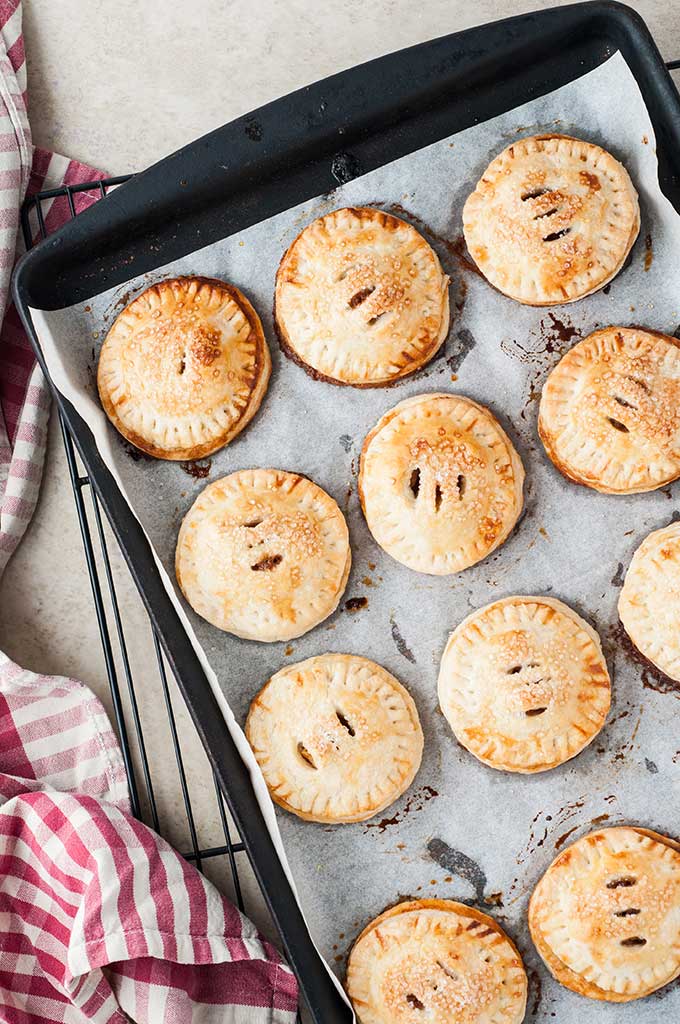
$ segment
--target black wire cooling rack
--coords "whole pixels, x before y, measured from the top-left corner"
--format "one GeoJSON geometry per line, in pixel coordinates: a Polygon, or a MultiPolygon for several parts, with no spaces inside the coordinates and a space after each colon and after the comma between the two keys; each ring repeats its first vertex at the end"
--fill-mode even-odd
{"type": "MultiPolygon", "coordinates": [[[[154,627],[139,604],[133,628],[150,630],[147,644],[142,644],[144,675],[140,680],[131,646],[140,654],[139,638],[131,632],[130,607],[135,602],[126,591],[120,598],[122,560],[88,476],[81,463],[67,425],[59,413],[67,465],[73,491],[100,636],[110,699],[128,778],[133,813],[166,838],[211,879],[268,934],[274,933],[252,875],[247,909],[244,898],[244,876],[251,872],[248,860],[221,793],[161,651],[154,627]],[[177,774],[176,792],[164,795],[165,815],[157,795],[159,775],[168,790],[168,775],[177,774]],[[202,812],[212,830],[212,842],[202,841],[203,821],[198,821],[194,804],[199,793],[202,812]],[[153,707],[154,725],[143,726],[144,708],[153,707]],[[167,721],[159,727],[158,707],[165,708],[167,721]],[[150,747],[160,751],[160,759],[150,755],[150,747]],[[155,678],[149,678],[149,664],[153,665],[155,678]],[[126,636],[126,624],[133,642],[126,636]]],[[[49,211],[55,202],[63,204],[73,218],[77,215],[75,196],[84,192],[92,201],[102,199],[129,175],[40,192],[26,201],[22,211],[22,233],[27,249],[49,235],[49,211]]]]}
{"type": "MultiPolygon", "coordinates": [[[[244,847],[227,812],[219,786],[185,710],[174,680],[166,665],[154,627],[139,605],[134,627],[150,630],[150,642],[146,648],[145,670],[152,662],[155,668],[153,680],[145,674],[141,684],[136,675],[125,628],[128,594],[122,603],[117,591],[122,579],[129,580],[128,569],[118,570],[124,561],[104,519],[93,486],[78,457],[70,431],[60,413],[60,423],[99,630],[114,719],[120,739],[134,814],[167,838],[226,892],[267,933],[274,932],[250,869],[244,847]],[[159,761],[149,755],[150,738],[158,749],[158,736],[150,737],[143,725],[144,714],[140,707],[140,695],[154,706],[154,733],[158,731],[158,705],[166,709],[168,744],[163,743],[159,761]],[[161,773],[167,785],[169,748],[176,771],[178,792],[165,801],[168,813],[164,816],[158,805],[156,780],[161,773]],[[203,813],[219,831],[217,841],[201,842],[203,821],[198,821],[193,802],[199,791],[203,813]],[[249,873],[249,907],[245,907],[243,878],[249,873]],[[205,811],[208,791],[214,798],[214,810],[205,811]]],[[[74,195],[85,192],[93,201],[105,198],[109,191],[129,179],[128,175],[45,191],[27,200],[22,211],[22,232],[27,249],[49,234],[46,212],[53,203],[63,203],[71,217],[77,216],[74,195]]],[[[680,70],[680,59],[666,62],[670,71],[680,70]]]]}

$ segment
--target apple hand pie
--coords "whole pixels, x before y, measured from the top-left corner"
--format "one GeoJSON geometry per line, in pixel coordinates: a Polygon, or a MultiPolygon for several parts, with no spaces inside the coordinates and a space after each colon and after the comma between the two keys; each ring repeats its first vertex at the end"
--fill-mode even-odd
{"type": "Polygon", "coordinates": [[[487,409],[460,395],[435,393],[407,398],[385,414],[365,439],[360,460],[359,495],[368,527],[377,543],[396,560],[418,572],[440,575],[456,573],[482,560],[506,539],[521,513],[524,472],[519,456],[501,426],[487,409]]]}
{"type": "Polygon", "coordinates": [[[347,972],[347,990],[360,1024],[521,1024],[526,1013],[527,979],[520,954],[510,939],[493,919],[471,907],[450,900],[424,899],[399,904],[374,919],[359,936],[350,953],[347,972]]]}
{"type": "Polygon", "coordinates": [[[626,631],[636,648],[652,663],[673,680],[680,683],[680,522],[673,522],[668,526],[649,534],[635,552],[625,577],[618,604],[619,617],[626,631]]]}
{"type": "Polygon", "coordinates": [[[410,786],[421,763],[423,736],[415,703],[402,685],[387,670],[363,657],[340,654],[325,654],[283,668],[270,679],[251,704],[245,730],[274,802],[304,819],[327,823],[356,822],[370,818],[393,803],[410,786]]]}
{"type": "Polygon", "coordinates": [[[578,343],[561,359],[544,384],[539,408],[538,431],[547,453],[557,468],[569,479],[606,493],[627,494],[653,490],[680,476],[680,342],[660,333],[633,328],[610,327],[595,332],[578,343]]]}
{"type": "Polygon", "coordinates": [[[472,613],[451,634],[442,659],[438,687],[440,706],[459,742],[480,760],[494,768],[509,771],[530,773],[548,770],[575,756],[592,741],[604,724],[610,705],[610,679],[597,633],[567,605],[551,598],[518,596],[502,599],[472,613]]]}
{"type": "Polygon", "coordinates": [[[429,362],[445,340],[449,327],[448,280],[433,249],[414,227],[398,218],[371,207],[337,209],[307,226],[287,250],[278,269],[275,296],[275,318],[282,349],[313,376],[335,383],[360,387],[377,386],[401,378],[429,362]]]}
{"type": "Polygon", "coordinates": [[[627,171],[615,158],[598,146],[563,135],[549,134],[520,139],[507,147],[489,164],[463,210],[464,233],[469,253],[488,281],[500,291],[522,303],[539,306],[561,304],[575,301],[603,287],[622,269],[640,229],[638,198],[627,171]]]}
{"type": "Polygon", "coordinates": [[[289,640],[309,631],[334,611],[345,588],[352,563],[347,525],[335,501],[313,482],[297,474],[271,469],[255,469],[236,472],[212,483],[201,492],[181,524],[176,551],[176,575],[181,590],[195,612],[220,629],[243,638],[268,642],[289,640]]]}
{"type": "Polygon", "coordinates": [[[115,428],[133,445],[158,459],[191,460],[205,457],[228,443],[244,428],[257,411],[267,388],[271,367],[270,356],[259,317],[244,295],[234,286],[215,280],[196,277],[184,277],[160,282],[144,291],[118,315],[107,335],[99,357],[97,380],[102,406],[115,428]]]}
{"type": "Polygon", "coordinates": [[[646,996],[680,976],[680,846],[674,841],[645,829],[622,825],[589,833],[559,854],[535,888],[529,907],[529,927],[535,946],[554,978],[567,988],[592,999],[623,1003],[646,996]]]}

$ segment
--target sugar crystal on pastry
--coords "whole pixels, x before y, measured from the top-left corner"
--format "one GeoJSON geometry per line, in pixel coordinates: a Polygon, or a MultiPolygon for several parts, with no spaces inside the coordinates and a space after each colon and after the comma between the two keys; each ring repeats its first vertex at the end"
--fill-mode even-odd
{"type": "Polygon", "coordinates": [[[511,143],[488,165],[462,212],[467,249],[483,274],[499,291],[529,305],[551,305],[572,302],[601,288],[620,271],[639,232],[640,219],[637,195],[625,167],[601,147],[559,134],[530,136],[511,143]]]}
{"type": "Polygon", "coordinates": [[[347,990],[360,1024],[413,1024],[421,1020],[433,1024],[518,1024],[525,1018],[527,980],[521,958],[515,946],[493,919],[473,908],[449,900],[425,899],[401,903],[380,915],[364,929],[351,950],[347,973],[347,990]]]}
{"type": "Polygon", "coordinates": [[[529,926],[535,946],[553,976],[562,984],[580,994],[600,1001],[625,1002],[646,996],[680,976],[680,948],[677,941],[680,924],[680,844],[669,838],[638,826],[614,826],[585,835],[558,855],[536,886],[529,905],[529,926]]]}
{"type": "Polygon", "coordinates": [[[595,737],[604,724],[610,705],[610,680],[600,641],[594,630],[569,607],[553,598],[517,596],[499,600],[472,613],[451,633],[441,663],[438,686],[440,706],[459,742],[484,763],[499,770],[531,773],[553,768],[579,753],[595,737]]]}
{"type": "Polygon", "coordinates": [[[154,457],[176,460],[200,459],[224,446],[244,428],[258,409],[267,387],[271,367],[270,356],[258,315],[243,294],[231,284],[205,278],[176,278],[153,285],[132,301],[116,318],[105,340],[99,359],[97,381],[103,407],[112,424],[128,441],[154,457]]]}
{"type": "Polygon", "coordinates": [[[490,411],[461,395],[434,393],[408,398],[386,413],[367,436],[362,449],[359,476],[359,495],[368,526],[378,544],[399,562],[417,571],[440,575],[458,572],[482,559],[507,538],[522,509],[523,467],[514,446],[490,411]]]}
{"type": "Polygon", "coordinates": [[[446,338],[449,326],[448,280],[433,249],[412,225],[380,210],[364,207],[342,208],[315,220],[302,231],[284,255],[277,274],[275,300],[275,320],[283,350],[314,376],[336,383],[361,387],[378,386],[407,375],[430,360],[446,338]]]}
{"type": "Polygon", "coordinates": [[[597,331],[576,344],[557,364],[543,386],[539,410],[538,431],[547,453],[558,469],[570,479],[606,493],[627,494],[653,490],[680,476],[680,344],[676,339],[655,331],[611,326],[597,331]]]}
{"type": "Polygon", "coordinates": [[[346,521],[335,501],[313,482],[297,474],[268,469],[238,471],[205,487],[183,520],[176,548],[176,575],[182,591],[196,612],[214,625],[243,638],[269,642],[292,639],[310,630],[334,611],[346,586],[351,560],[346,521]]]}
{"type": "Polygon", "coordinates": [[[266,684],[252,703],[245,730],[273,799],[284,808],[305,819],[322,822],[349,822],[366,820],[393,803],[411,784],[420,764],[424,740],[414,702],[397,679],[380,666],[362,656],[327,653],[281,669],[266,684]]]}

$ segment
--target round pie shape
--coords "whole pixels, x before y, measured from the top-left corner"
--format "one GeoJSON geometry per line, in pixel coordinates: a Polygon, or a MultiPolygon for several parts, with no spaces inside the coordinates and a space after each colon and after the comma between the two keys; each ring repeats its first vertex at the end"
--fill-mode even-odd
{"type": "Polygon", "coordinates": [[[182,522],[176,549],[176,576],[182,592],[195,612],[214,625],[241,638],[270,642],[296,638],[311,629],[334,612],[347,583],[351,560],[347,523],[335,501],[312,481],[300,475],[274,469],[254,469],[237,472],[211,483],[200,494],[182,522]]]}
{"type": "Polygon", "coordinates": [[[538,430],[548,455],[558,469],[568,478],[605,493],[626,494],[653,490],[680,476],[680,343],[675,339],[659,333],[633,328],[610,327],[591,334],[573,347],[554,368],[543,387],[539,409],[538,430]]]}
{"type": "Polygon", "coordinates": [[[273,799],[285,809],[307,820],[328,823],[364,821],[389,806],[411,785],[421,763],[423,736],[415,704],[400,682],[382,667],[364,657],[341,654],[325,654],[283,668],[268,681],[251,705],[245,731],[273,799]]]}
{"type": "Polygon", "coordinates": [[[360,1024],[454,1024],[519,1024],[524,1018],[527,994],[527,979],[520,954],[512,942],[493,919],[471,907],[449,900],[425,899],[400,904],[380,915],[365,928],[350,951],[347,974],[347,990],[360,1024]]]}
{"type": "Polygon", "coordinates": [[[539,306],[570,303],[601,288],[621,270],[639,232],[640,220],[637,194],[625,168],[601,147],[563,135],[551,134],[522,138],[508,146],[490,163],[463,208],[464,235],[471,256],[488,281],[500,291],[522,303],[539,306]]]}
{"type": "Polygon", "coordinates": [[[680,683],[680,522],[675,522],[648,535],[635,552],[625,577],[618,604],[619,617],[627,633],[635,646],[645,657],[670,678],[680,683]]]}
{"type": "Polygon", "coordinates": [[[529,927],[534,944],[551,973],[562,985],[592,999],[622,1003],[643,997],[674,980],[680,973],[680,845],[650,830],[623,825],[589,833],[559,854],[535,888],[529,907],[529,927]]]}
{"type": "Polygon", "coordinates": [[[275,316],[282,349],[313,376],[335,383],[363,387],[382,385],[411,373],[429,361],[447,337],[449,325],[448,280],[433,249],[412,225],[380,210],[366,207],[352,207],[334,211],[310,223],[289,247],[280,264],[276,278],[275,316]]]}
{"type": "Polygon", "coordinates": [[[514,596],[490,604],[470,614],[451,634],[442,658],[438,686],[440,706],[459,742],[484,763],[501,770],[530,773],[551,769],[576,755],[591,742],[603,726],[610,707],[610,678],[597,633],[568,606],[557,600],[541,597],[514,596]]]}
{"type": "Polygon", "coordinates": [[[133,445],[158,459],[189,460],[205,457],[231,441],[254,416],[267,389],[271,367],[270,356],[259,317],[245,296],[234,286],[215,280],[196,277],[183,277],[160,282],[145,290],[118,315],[107,335],[99,357],[97,380],[102,405],[113,426],[133,445]]]}
{"type": "Polygon", "coordinates": [[[367,524],[377,543],[393,558],[415,571],[438,575],[456,573],[480,561],[504,541],[518,519],[522,506],[523,468],[519,456],[501,426],[487,409],[460,395],[434,393],[407,398],[385,414],[367,436],[362,449],[359,478],[359,495],[367,524]]]}

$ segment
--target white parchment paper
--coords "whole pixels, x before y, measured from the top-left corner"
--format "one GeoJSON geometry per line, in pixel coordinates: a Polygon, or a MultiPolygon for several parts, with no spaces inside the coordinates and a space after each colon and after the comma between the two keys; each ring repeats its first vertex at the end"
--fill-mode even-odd
{"type": "Polygon", "coordinates": [[[653,130],[641,94],[622,57],[617,53],[602,66],[558,91],[378,169],[344,186],[68,310],[33,314],[52,379],[89,423],[104,458],[150,538],[169,591],[184,617],[253,780],[278,849],[291,870],[313,937],[334,972],[342,977],[347,950],[359,930],[387,905],[407,896],[436,896],[474,902],[502,922],[524,955],[531,982],[527,1020],[571,1024],[578,1020],[648,1024],[680,1019],[680,987],[675,985],[640,1003],[620,1007],[586,1001],[554,983],[532,949],[525,918],[530,891],[559,848],[601,823],[635,822],[677,836],[680,697],[632,659],[617,630],[616,604],[626,565],[644,535],[680,516],[680,486],[628,498],[604,496],[566,482],[548,462],[536,435],[537,396],[548,371],[577,339],[602,325],[638,323],[673,334],[680,320],[680,219],[659,190],[653,130]],[[279,352],[271,322],[274,277],[280,257],[302,226],[320,214],[349,203],[375,204],[412,220],[433,244],[452,278],[452,327],[443,352],[421,373],[393,388],[361,391],[315,382],[279,352]],[[227,279],[246,291],[263,319],[275,364],[270,387],[258,416],[241,436],[212,458],[208,480],[195,480],[178,465],[135,457],[104,418],[95,391],[96,352],[121,305],[153,281],[174,274],[197,274],[227,279]],[[365,598],[365,606],[354,613],[341,608],[328,621],[292,644],[263,645],[229,637],[196,617],[174,588],[173,555],[180,521],[206,482],[251,465],[303,471],[334,496],[348,516],[354,563],[345,598],[365,598]],[[448,632],[474,608],[513,593],[550,594],[572,605],[600,631],[613,675],[613,708],[603,732],[582,755],[558,769],[531,778],[489,770],[458,746],[437,707],[436,676],[448,632]],[[571,133],[603,145],[625,163],[640,194],[642,229],[628,265],[604,292],[555,310],[524,307],[493,291],[460,258],[461,206],[489,160],[511,140],[539,129],[571,133]],[[438,578],[415,574],[385,556],[369,536],[355,492],[358,457],[365,433],[388,408],[411,394],[441,390],[461,392],[491,408],[518,447],[527,472],[524,518],[509,540],[485,562],[457,576],[438,578]],[[359,653],[378,661],[402,680],[416,699],[426,738],[423,766],[410,792],[372,823],[329,827],[310,824],[273,809],[241,731],[251,698],[281,665],[327,651],[359,653]]]}

